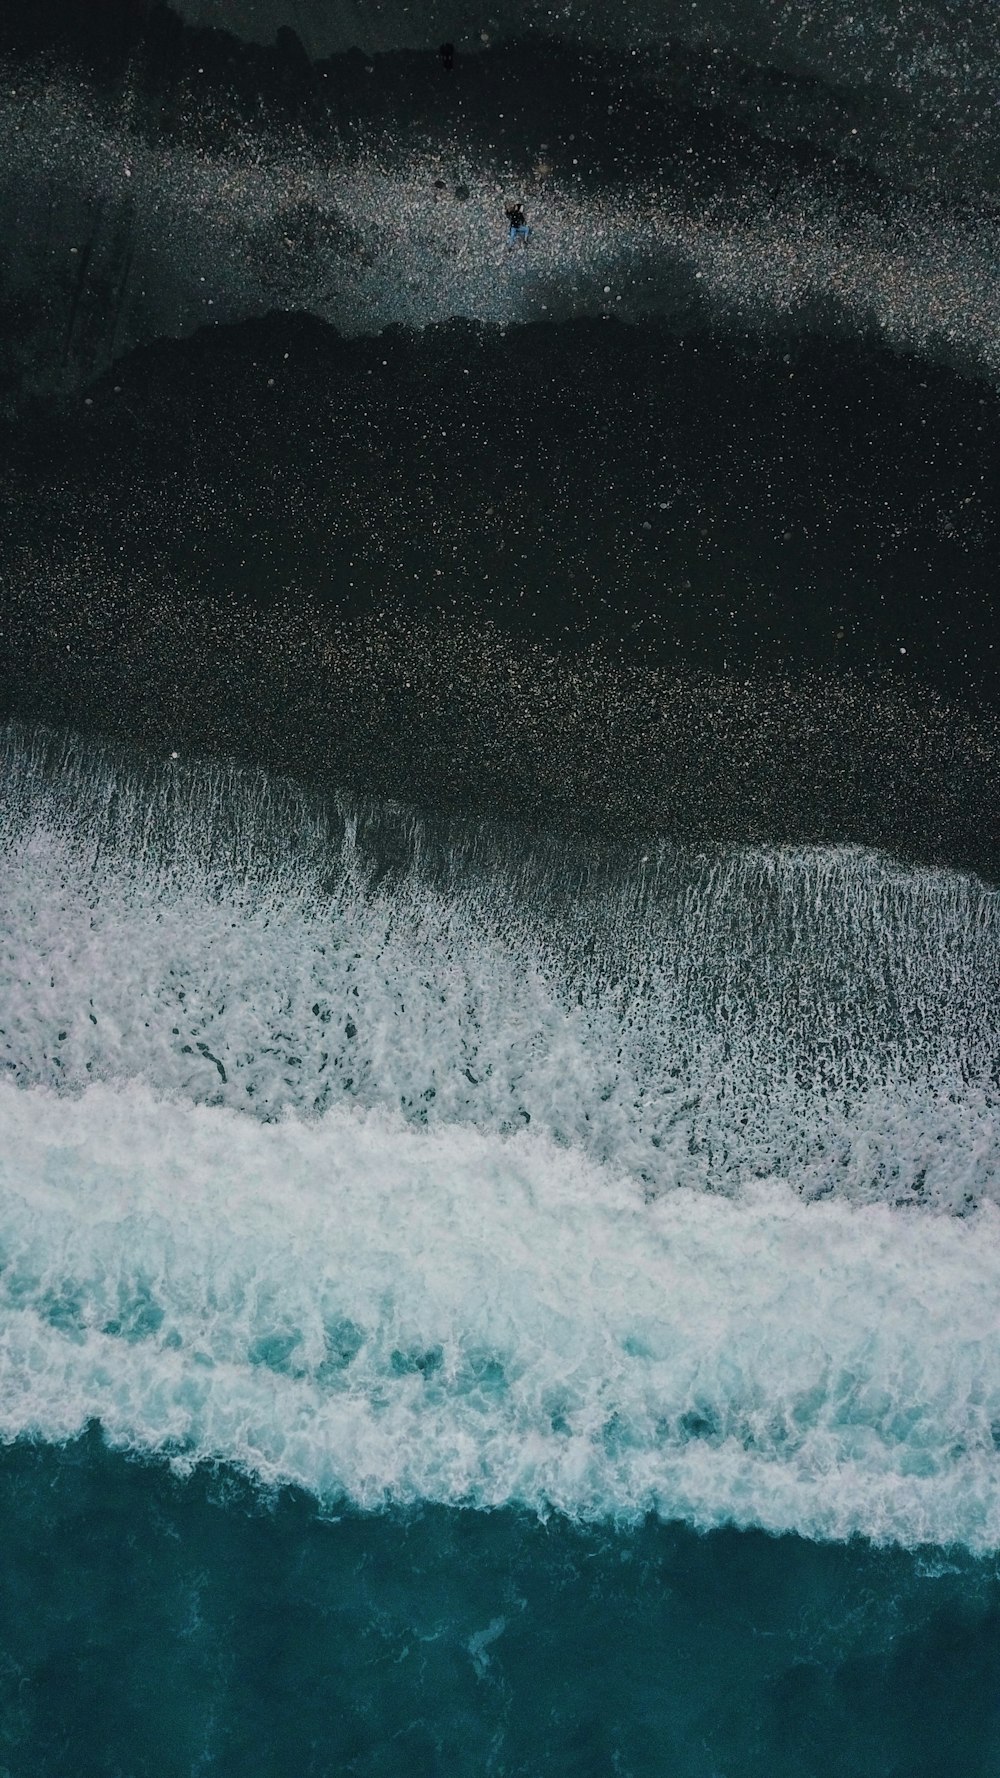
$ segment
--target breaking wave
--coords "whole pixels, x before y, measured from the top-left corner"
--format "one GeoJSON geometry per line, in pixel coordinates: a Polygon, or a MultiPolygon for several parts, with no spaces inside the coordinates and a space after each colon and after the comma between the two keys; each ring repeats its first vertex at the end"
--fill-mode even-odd
{"type": "Polygon", "coordinates": [[[1000,1366],[993,1337],[997,1291],[996,895],[969,877],[909,869],[862,851],[590,850],[495,829],[426,824],[404,810],[324,808],[279,781],[221,766],[140,765],[11,729],[5,736],[2,887],[3,1083],[0,1093],[0,1427],[4,1437],[71,1438],[92,1418],[123,1448],[238,1463],[264,1483],[296,1482],[324,1501],[518,1503],[584,1517],[662,1516],[900,1542],[1000,1544],[1000,1366]]]}

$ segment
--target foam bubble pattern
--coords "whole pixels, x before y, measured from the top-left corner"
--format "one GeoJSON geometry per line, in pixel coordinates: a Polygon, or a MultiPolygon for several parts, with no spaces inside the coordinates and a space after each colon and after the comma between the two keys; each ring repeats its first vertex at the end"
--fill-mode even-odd
{"type": "Polygon", "coordinates": [[[0,1062],[15,1082],[75,1093],[96,1081],[143,1080],[159,1092],[268,1118],[321,1116],[343,1104],[396,1111],[413,1124],[539,1133],[632,1175],[651,1193],[683,1186],[738,1194],[748,1179],[779,1175],[804,1197],[921,1204],[963,1212],[1000,1193],[998,897],[975,880],[942,871],[908,870],[861,850],[689,852],[665,845],[610,851],[416,819],[405,811],[327,808],[263,774],[172,762],[142,770],[87,749],[7,730],[0,755],[0,1062]]]}
{"type": "Polygon", "coordinates": [[[0,1437],[70,1438],[93,1418],[121,1448],[239,1465],[265,1486],[295,1482],[325,1503],[516,1503],[585,1518],[675,1515],[705,1527],[726,1522],[826,1536],[995,1548],[1000,1540],[1000,1251],[997,1244],[996,897],[978,882],[860,853],[603,849],[379,810],[323,806],[280,781],[222,766],[131,763],[81,744],[11,729],[2,734],[0,918],[0,1437]]]}
{"type": "Polygon", "coordinates": [[[996,1548],[1000,1542],[1000,1257],[997,1208],[988,1204],[966,1219],[835,1201],[804,1203],[785,1181],[756,1182],[738,1201],[681,1188],[649,1202],[632,1179],[538,1135],[408,1127],[397,1115],[339,1107],[317,1120],[264,1124],[226,1109],[159,1100],[147,1087],[95,1085],[78,1097],[0,1084],[0,1436],[69,1439],[95,1417],[115,1447],[168,1454],[182,1470],[203,1459],[226,1459],[267,1484],[297,1483],[325,1503],[518,1503],[586,1518],[681,1517],[702,1528],[729,1522],[812,1536],[996,1548]]]}

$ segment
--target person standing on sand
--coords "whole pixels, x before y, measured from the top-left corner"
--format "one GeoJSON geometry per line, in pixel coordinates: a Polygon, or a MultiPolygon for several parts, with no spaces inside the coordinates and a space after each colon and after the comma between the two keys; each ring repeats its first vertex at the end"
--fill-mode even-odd
{"type": "Polygon", "coordinates": [[[508,246],[512,249],[519,239],[526,244],[531,232],[530,228],[527,224],[524,210],[520,201],[505,206],[505,213],[509,226],[508,246]]]}

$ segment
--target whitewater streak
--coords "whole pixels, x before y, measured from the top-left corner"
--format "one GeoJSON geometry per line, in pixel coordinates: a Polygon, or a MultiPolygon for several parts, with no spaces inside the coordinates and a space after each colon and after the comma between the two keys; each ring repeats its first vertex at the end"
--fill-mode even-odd
{"type": "Polygon", "coordinates": [[[318,1115],[343,1103],[394,1110],[418,1125],[468,1124],[500,1134],[529,1127],[632,1174],[651,1194],[680,1185],[737,1193],[747,1178],[782,1176],[803,1196],[927,1204],[961,1213],[1000,1193],[1000,1096],[997,1091],[999,896],[973,879],[942,871],[908,870],[861,850],[594,848],[473,825],[422,822],[404,810],[328,808],[265,774],[169,761],[149,769],[13,729],[0,742],[0,1060],[16,1083],[77,1091],[97,1080],[142,1079],[160,1091],[265,1117],[318,1115]]]}
{"type": "Polygon", "coordinates": [[[17,728],[3,733],[0,838],[0,1436],[64,1440],[95,1418],[113,1444],[189,1466],[204,1459],[236,1463],[267,1486],[295,1482],[324,1502],[517,1503],[589,1518],[647,1513],[829,1536],[1000,1548],[1000,1125],[997,1106],[997,896],[973,880],[847,850],[820,852],[597,850],[417,819],[405,811],[328,809],[266,775],[170,760],[147,766],[17,728]]]}
{"type": "Polygon", "coordinates": [[[269,1484],[296,1483],[329,1504],[434,1501],[631,1518],[651,1510],[705,1527],[730,1522],[823,1537],[1000,1546],[1000,1249],[993,1205],[966,1221],[835,1203],[804,1205],[784,1183],[755,1184],[738,1203],[682,1189],[649,1204],[629,1179],[536,1136],[500,1138],[469,1130],[417,1131],[388,1116],[336,1110],[318,1122],[264,1126],[228,1111],[159,1102],[144,1088],[93,1088],[79,1099],[0,1089],[3,1272],[0,1284],[0,1433],[63,1440],[96,1418],[113,1445],[169,1455],[183,1469],[200,1459],[226,1459],[269,1484]]]}

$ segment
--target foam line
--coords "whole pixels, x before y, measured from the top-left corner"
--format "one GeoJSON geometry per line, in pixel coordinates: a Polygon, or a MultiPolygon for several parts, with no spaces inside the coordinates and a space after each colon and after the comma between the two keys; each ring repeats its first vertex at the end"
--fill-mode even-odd
{"type": "Polygon", "coordinates": [[[414,1125],[469,1125],[498,1135],[529,1128],[630,1174],[652,1193],[683,1186],[737,1194],[751,1178],[779,1175],[803,1196],[930,1205],[961,1212],[1000,1194],[997,894],[950,872],[909,870],[861,851],[620,849],[602,854],[471,826],[436,827],[400,810],[330,810],[265,775],[168,761],[144,773],[87,750],[63,752],[13,732],[7,737],[0,838],[0,1058],[15,1081],[75,1093],[97,1080],[143,1079],[156,1091],[273,1118],[290,1111],[306,1119],[344,1104],[397,1111],[414,1125]]]}
{"type": "Polygon", "coordinates": [[[69,1439],[95,1416],[116,1447],[170,1454],[181,1468],[214,1457],[239,1465],[266,1484],[296,1483],[326,1502],[517,1503],[589,1518],[657,1513],[705,1527],[731,1522],[818,1537],[995,1547],[1000,1543],[1000,1253],[995,1206],[965,1220],[831,1202],[804,1205],[785,1181],[755,1182],[737,1202],[682,1189],[649,1203],[631,1180],[529,1132],[508,1139],[468,1129],[416,1130],[389,1116],[337,1109],[318,1121],[264,1125],[226,1110],[159,1101],[147,1088],[95,1086],[78,1098],[0,1087],[0,1434],[69,1439]]]}

